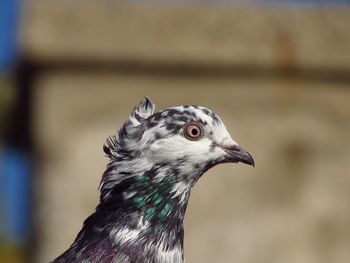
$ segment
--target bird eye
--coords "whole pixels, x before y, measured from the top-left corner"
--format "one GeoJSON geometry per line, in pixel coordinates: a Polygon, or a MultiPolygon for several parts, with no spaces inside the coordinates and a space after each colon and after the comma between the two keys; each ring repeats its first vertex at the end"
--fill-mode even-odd
{"type": "Polygon", "coordinates": [[[192,140],[198,140],[202,135],[203,134],[202,129],[199,125],[195,124],[189,124],[185,129],[184,134],[187,139],[192,140]]]}

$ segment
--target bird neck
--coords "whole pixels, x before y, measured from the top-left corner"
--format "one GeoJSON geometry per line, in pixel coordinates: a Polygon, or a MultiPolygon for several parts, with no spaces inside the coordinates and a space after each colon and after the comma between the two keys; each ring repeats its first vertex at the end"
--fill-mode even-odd
{"type": "Polygon", "coordinates": [[[124,249],[135,246],[142,247],[148,251],[143,251],[142,254],[153,254],[173,260],[168,262],[182,262],[183,258],[183,240],[184,236],[183,221],[193,183],[189,178],[193,178],[174,166],[169,166],[169,164],[156,164],[151,166],[137,167],[133,167],[131,162],[128,166],[124,163],[115,163],[109,165],[106,172],[103,177],[101,191],[101,201],[96,210],[96,215],[104,215],[98,218],[109,218],[104,224],[109,226],[110,238],[114,241],[115,245],[124,249]]]}

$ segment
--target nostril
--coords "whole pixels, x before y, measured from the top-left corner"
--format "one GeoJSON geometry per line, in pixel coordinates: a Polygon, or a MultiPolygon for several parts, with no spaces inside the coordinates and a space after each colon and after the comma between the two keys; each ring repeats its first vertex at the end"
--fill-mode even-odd
{"type": "Polygon", "coordinates": [[[227,145],[223,145],[223,148],[227,150],[238,152],[242,151],[241,150],[241,149],[238,145],[232,144],[225,144],[227,145]]]}
{"type": "Polygon", "coordinates": [[[238,152],[242,150],[241,149],[239,145],[231,143],[221,143],[223,144],[218,144],[218,145],[226,150],[238,152]]]}
{"type": "Polygon", "coordinates": [[[239,152],[241,149],[241,147],[234,141],[230,138],[226,138],[220,143],[218,143],[218,145],[226,150],[235,151],[239,152]]]}

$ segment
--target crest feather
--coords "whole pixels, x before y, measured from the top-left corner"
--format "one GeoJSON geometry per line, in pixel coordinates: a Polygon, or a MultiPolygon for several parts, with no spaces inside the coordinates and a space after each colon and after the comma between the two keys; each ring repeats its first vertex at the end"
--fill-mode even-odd
{"type": "Polygon", "coordinates": [[[129,119],[135,126],[138,125],[139,125],[143,122],[150,116],[154,113],[155,108],[155,104],[147,97],[145,97],[145,99],[139,103],[139,105],[135,107],[129,119]]]}
{"type": "Polygon", "coordinates": [[[144,97],[146,98],[138,104],[134,109],[129,117],[128,121],[125,122],[123,126],[119,131],[117,135],[113,135],[108,137],[103,147],[104,152],[112,159],[121,159],[131,157],[133,149],[129,149],[131,145],[135,145],[130,140],[136,140],[141,137],[144,131],[143,123],[147,120],[147,118],[153,114],[155,109],[155,104],[148,97],[144,97]]]}

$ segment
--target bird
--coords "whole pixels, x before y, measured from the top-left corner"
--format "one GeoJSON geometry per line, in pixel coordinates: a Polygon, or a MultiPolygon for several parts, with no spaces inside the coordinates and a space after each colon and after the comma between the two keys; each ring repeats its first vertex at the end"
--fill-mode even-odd
{"type": "Polygon", "coordinates": [[[99,186],[100,199],[94,213],[85,220],[82,228],[71,246],[62,255],[50,262],[58,263],[184,263],[184,231],[183,222],[191,190],[199,178],[210,168],[221,163],[236,163],[240,162],[254,166],[254,160],[251,155],[232,139],[224,124],[217,114],[207,108],[194,105],[188,105],[172,107],[155,113],[155,104],[146,96],[134,109],[128,119],[117,133],[107,138],[103,149],[109,160],[99,186]]]}

